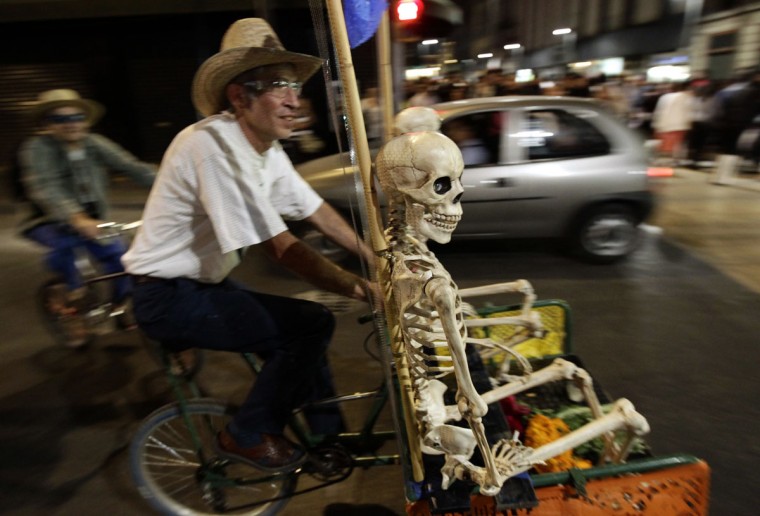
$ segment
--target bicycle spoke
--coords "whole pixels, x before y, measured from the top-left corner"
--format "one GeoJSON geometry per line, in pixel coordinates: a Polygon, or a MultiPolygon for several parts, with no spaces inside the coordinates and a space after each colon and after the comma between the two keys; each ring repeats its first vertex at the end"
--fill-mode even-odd
{"type": "Polygon", "coordinates": [[[182,407],[175,405],[166,407],[153,414],[139,430],[131,449],[133,471],[141,491],[153,505],[165,512],[207,515],[220,513],[246,515],[270,514],[285,503],[297,480],[289,475],[271,475],[234,461],[218,460],[211,450],[216,431],[224,425],[227,419],[224,406],[213,402],[191,401],[182,407]],[[201,450],[194,449],[199,443],[201,450]],[[187,411],[183,418],[181,410],[187,411]]]}
{"type": "MultiPolygon", "coordinates": [[[[169,445],[159,440],[154,437],[150,437],[151,443],[147,445],[147,448],[151,448],[166,452],[166,453],[175,457],[177,461],[183,463],[188,461],[180,451],[187,455],[191,456],[195,453],[192,450],[184,448],[176,448],[169,445]]],[[[198,466],[198,461],[193,464],[198,466]]]]}

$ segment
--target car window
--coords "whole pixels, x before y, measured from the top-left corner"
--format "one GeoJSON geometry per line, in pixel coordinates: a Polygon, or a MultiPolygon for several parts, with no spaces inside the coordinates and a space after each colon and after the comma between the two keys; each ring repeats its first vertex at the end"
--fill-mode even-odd
{"type": "Polygon", "coordinates": [[[500,117],[498,112],[481,112],[449,119],[442,123],[441,132],[453,140],[461,150],[465,167],[491,165],[497,162],[499,138],[501,132],[500,117]]]}
{"type": "Polygon", "coordinates": [[[586,120],[567,111],[559,109],[549,109],[539,110],[528,110],[519,126],[519,131],[511,136],[517,140],[517,145],[525,150],[525,158],[533,160],[582,157],[607,154],[611,147],[609,141],[596,127],[586,120]]]}

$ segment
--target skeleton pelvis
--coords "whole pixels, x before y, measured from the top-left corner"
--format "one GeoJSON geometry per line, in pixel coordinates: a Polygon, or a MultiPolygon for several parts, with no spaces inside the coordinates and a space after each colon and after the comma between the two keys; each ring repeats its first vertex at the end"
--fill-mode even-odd
{"type": "Polygon", "coordinates": [[[471,429],[450,425],[441,425],[433,428],[423,437],[422,448],[422,452],[433,455],[446,454],[458,456],[465,460],[471,457],[477,444],[475,437],[471,429]]]}

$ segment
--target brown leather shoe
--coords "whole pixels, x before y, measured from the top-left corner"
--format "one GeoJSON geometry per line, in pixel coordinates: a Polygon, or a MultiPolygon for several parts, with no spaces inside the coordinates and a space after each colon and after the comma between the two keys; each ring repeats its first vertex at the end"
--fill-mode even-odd
{"type": "Polygon", "coordinates": [[[262,443],[248,448],[240,447],[226,429],[222,429],[218,434],[214,444],[215,450],[219,456],[233,460],[243,462],[261,470],[274,473],[293,471],[305,462],[306,458],[304,451],[294,445],[283,436],[266,434],[262,434],[262,443]]]}

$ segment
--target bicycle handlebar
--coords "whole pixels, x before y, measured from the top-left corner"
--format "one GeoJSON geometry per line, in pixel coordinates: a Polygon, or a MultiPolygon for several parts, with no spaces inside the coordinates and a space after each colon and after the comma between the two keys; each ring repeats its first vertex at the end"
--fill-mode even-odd
{"type": "Polygon", "coordinates": [[[136,221],[127,223],[107,222],[102,223],[97,226],[100,232],[100,234],[94,239],[99,240],[103,240],[116,237],[130,231],[138,229],[142,224],[142,220],[138,220],[136,221]]]}

